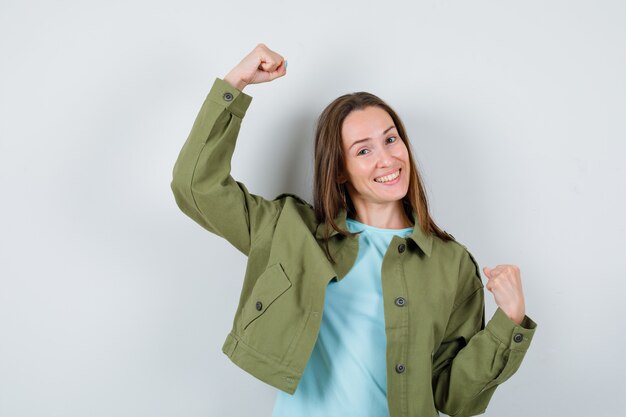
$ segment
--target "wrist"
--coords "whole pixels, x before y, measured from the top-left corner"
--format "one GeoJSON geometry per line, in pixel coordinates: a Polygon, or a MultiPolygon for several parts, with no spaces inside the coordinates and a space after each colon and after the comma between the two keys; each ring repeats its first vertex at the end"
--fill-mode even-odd
{"type": "Polygon", "coordinates": [[[516,313],[518,314],[509,315],[509,318],[518,325],[520,325],[524,319],[525,315],[525,313],[516,313]]]}
{"type": "Polygon", "coordinates": [[[244,91],[243,90],[247,84],[238,77],[230,73],[224,77],[224,81],[231,85],[234,89],[235,88],[240,91],[244,91]]]}

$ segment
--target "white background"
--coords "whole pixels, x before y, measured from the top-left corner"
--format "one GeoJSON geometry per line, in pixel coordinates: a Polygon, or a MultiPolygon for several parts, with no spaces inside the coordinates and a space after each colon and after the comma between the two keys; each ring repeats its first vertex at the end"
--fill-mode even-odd
{"type": "MultiPolygon", "coordinates": [[[[519,371],[495,392],[486,416],[613,416],[622,413],[624,329],[625,232],[626,6],[620,1],[287,1],[101,1],[3,1],[0,9],[0,417],[169,416],[270,416],[276,391],[233,365],[221,351],[237,305],[246,258],[227,242],[196,225],[177,209],[170,187],[172,167],[214,78],[223,76],[260,41],[288,59],[288,75],[272,83],[246,87],[245,92],[254,97],[239,138],[231,173],[253,192],[271,199],[282,192],[293,192],[311,201],[313,123],[325,105],[341,94],[365,89],[387,100],[404,120],[426,181],[435,220],[469,248],[483,267],[512,262],[521,266],[528,315],[538,323],[535,338],[519,371]]],[[[492,294],[486,292],[488,319],[496,309],[492,294]]]]}

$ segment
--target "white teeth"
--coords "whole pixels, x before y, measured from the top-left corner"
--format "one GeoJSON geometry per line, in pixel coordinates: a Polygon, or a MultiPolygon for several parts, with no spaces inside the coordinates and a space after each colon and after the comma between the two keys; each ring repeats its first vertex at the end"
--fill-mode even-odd
{"type": "Polygon", "coordinates": [[[387,182],[393,180],[399,176],[399,170],[394,173],[387,176],[376,178],[375,179],[376,182],[382,183],[387,182]]]}

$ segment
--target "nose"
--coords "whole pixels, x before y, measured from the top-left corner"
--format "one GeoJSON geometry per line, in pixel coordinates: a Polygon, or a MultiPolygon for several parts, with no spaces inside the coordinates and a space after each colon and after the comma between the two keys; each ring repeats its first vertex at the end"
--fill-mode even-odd
{"type": "Polygon", "coordinates": [[[392,163],[393,158],[391,153],[390,150],[385,147],[384,146],[379,154],[379,156],[378,163],[380,167],[386,167],[391,165],[392,163]]]}

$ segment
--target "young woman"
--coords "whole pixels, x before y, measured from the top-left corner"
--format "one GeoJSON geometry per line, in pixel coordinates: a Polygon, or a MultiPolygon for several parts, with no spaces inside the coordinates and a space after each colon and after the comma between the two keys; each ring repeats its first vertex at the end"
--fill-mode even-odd
{"type": "MultiPolygon", "coordinates": [[[[315,140],[314,206],[294,194],[282,193],[272,201],[251,193],[230,175],[230,163],[241,124],[252,98],[243,92],[246,85],[271,81],[286,74],[287,63],[282,56],[260,43],[223,79],[216,78],[175,164],[171,186],[180,209],[205,229],[224,238],[248,257],[239,305],[222,349],[237,366],[278,389],[273,417],[340,416],[438,416],[438,410],[455,417],[483,414],[497,386],[513,375],[519,367],[535,333],[536,323],[526,315],[519,268],[509,264],[483,269],[498,308],[485,326],[484,291],[479,266],[466,248],[434,223],[429,213],[424,188],[412,154],[408,136],[399,116],[380,98],[365,92],[343,95],[328,105],[319,118],[315,140]]],[[[271,161],[273,147],[268,147],[263,159],[271,161]]],[[[213,279],[231,279],[220,272],[213,279]]]]}

